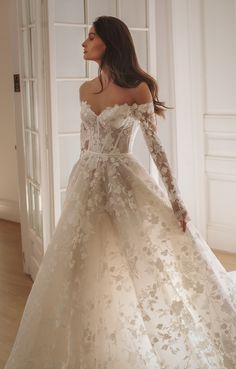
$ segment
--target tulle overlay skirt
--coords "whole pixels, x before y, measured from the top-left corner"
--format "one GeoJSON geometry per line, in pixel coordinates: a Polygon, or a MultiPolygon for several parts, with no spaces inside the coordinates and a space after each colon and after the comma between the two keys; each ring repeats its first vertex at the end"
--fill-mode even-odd
{"type": "Polygon", "coordinates": [[[97,154],[89,151],[82,154],[72,169],[60,218],[44,257],[27,301],[15,342],[5,369],[231,369],[236,368],[236,286],[193,224],[189,222],[184,234],[175,217],[168,199],[159,186],[131,153],[116,155],[97,154]]]}

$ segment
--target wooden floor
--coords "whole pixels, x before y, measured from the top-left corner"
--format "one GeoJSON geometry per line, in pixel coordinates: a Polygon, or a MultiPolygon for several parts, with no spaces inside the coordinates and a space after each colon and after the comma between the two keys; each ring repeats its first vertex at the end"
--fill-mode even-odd
{"type": "MultiPolygon", "coordinates": [[[[0,220],[0,369],[3,369],[10,352],[12,345],[14,341],[19,324],[27,298],[33,283],[32,279],[27,275],[23,273],[21,249],[20,230],[20,224],[3,220],[0,220]]],[[[236,270],[236,255],[213,250],[215,254],[227,271],[236,270]]]]}
{"type": "Polygon", "coordinates": [[[23,273],[21,248],[20,231],[20,227],[19,223],[0,220],[0,369],[4,368],[5,363],[9,355],[25,305],[29,293],[33,283],[32,279],[27,275],[23,273]]]}
{"type": "Polygon", "coordinates": [[[227,271],[236,271],[236,254],[229,253],[217,250],[212,250],[227,271]]]}

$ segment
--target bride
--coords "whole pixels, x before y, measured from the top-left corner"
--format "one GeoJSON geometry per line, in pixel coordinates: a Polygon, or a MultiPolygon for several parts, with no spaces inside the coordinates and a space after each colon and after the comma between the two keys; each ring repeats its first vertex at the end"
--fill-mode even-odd
{"type": "Polygon", "coordinates": [[[183,202],[170,166],[159,138],[156,116],[164,116],[165,105],[158,100],[158,89],[156,81],[139,67],[132,39],[128,28],[120,19],[109,16],[101,16],[94,21],[87,38],[83,43],[84,59],[95,61],[99,66],[99,77],[82,84],[80,89],[81,111],[80,139],[81,143],[80,155],[71,172],[61,215],[45,254],[26,304],[14,344],[4,369],[232,369],[236,368],[236,287],[206,242],[192,223],[183,202]],[[167,192],[167,196],[132,154],[132,143],[140,127],[153,160],[159,171],[167,192]]]}

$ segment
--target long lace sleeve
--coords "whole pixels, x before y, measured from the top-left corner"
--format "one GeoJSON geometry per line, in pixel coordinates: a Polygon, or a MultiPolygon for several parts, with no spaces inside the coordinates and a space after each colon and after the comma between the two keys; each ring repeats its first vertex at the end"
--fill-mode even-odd
{"type": "Polygon", "coordinates": [[[152,102],[137,105],[136,116],[140,123],[141,129],[146,143],[153,160],[161,175],[164,184],[167,190],[169,199],[170,201],[175,215],[178,220],[184,220],[186,222],[191,220],[186,209],[182,199],[181,198],[180,192],[176,182],[176,180],[172,173],[172,170],[168,161],[166,154],[162,145],[157,131],[156,116],[154,112],[154,106],[152,102]]]}

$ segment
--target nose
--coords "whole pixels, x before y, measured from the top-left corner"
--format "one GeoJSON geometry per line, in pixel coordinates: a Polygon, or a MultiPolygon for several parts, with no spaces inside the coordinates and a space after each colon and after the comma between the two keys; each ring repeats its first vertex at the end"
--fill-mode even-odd
{"type": "Polygon", "coordinates": [[[83,48],[84,46],[85,48],[85,41],[81,44],[83,48]]]}

